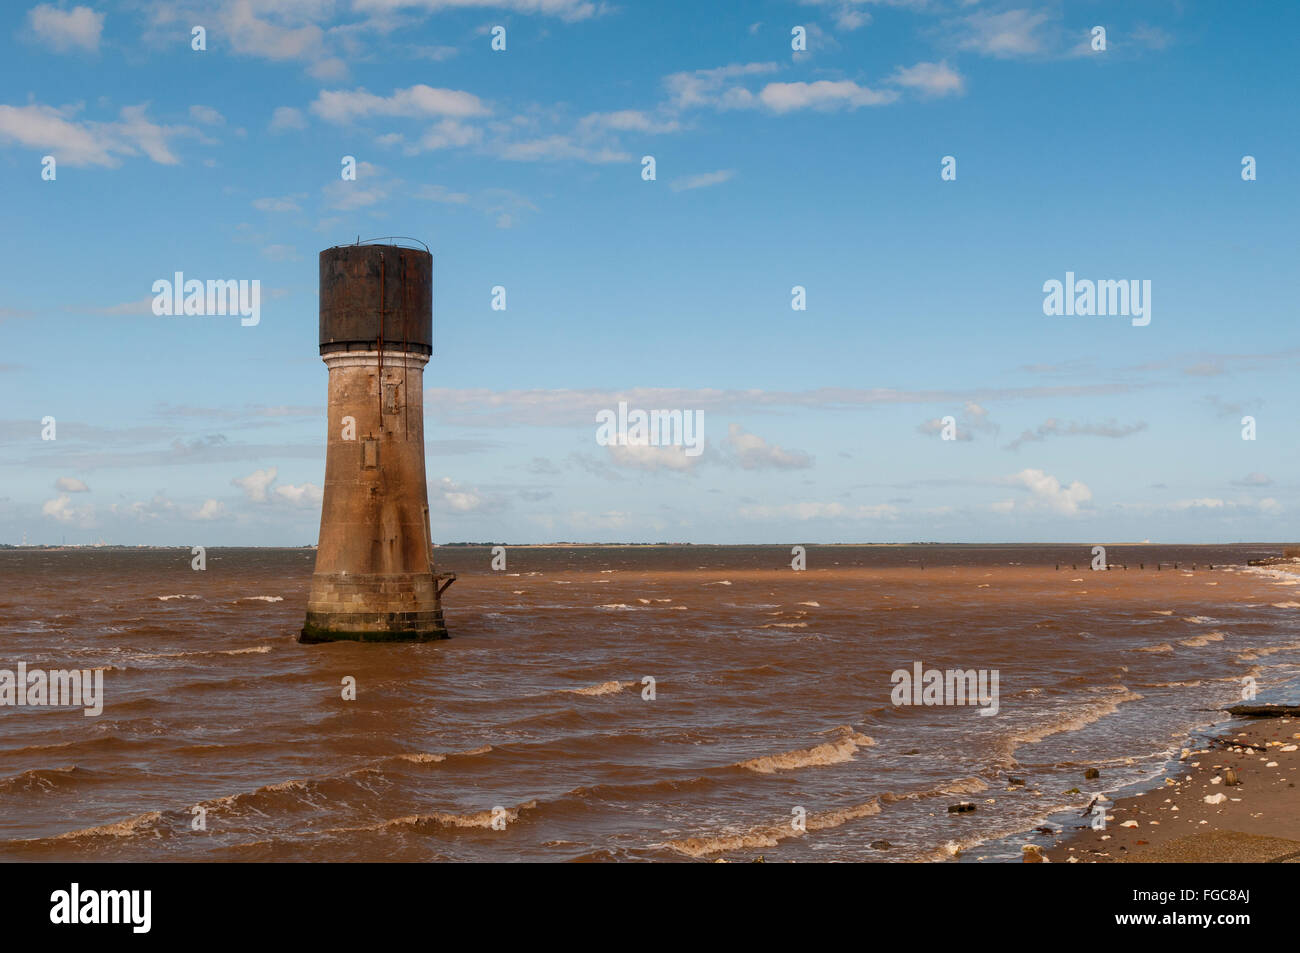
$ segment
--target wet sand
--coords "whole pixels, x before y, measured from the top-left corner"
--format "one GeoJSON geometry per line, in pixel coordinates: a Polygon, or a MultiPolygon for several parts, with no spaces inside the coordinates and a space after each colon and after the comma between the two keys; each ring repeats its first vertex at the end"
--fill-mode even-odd
{"type": "MultiPolygon", "coordinates": [[[[1147,792],[1117,799],[1107,811],[1105,830],[1082,827],[1045,852],[1051,862],[1208,863],[1237,862],[1300,862],[1300,718],[1256,718],[1233,721],[1228,729],[1205,746],[1188,750],[1166,775],[1162,784],[1147,792]],[[1224,772],[1235,771],[1239,784],[1230,785],[1224,772]]],[[[1086,825],[1088,819],[1080,817],[1076,823],[1086,825]]]]}

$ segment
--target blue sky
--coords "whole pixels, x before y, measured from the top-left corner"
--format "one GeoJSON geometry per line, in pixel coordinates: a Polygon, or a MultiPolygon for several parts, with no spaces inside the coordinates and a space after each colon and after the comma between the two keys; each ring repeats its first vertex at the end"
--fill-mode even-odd
{"type": "Polygon", "coordinates": [[[318,251],[359,237],[416,236],[435,254],[435,352],[425,376],[427,469],[436,538],[517,542],[1192,541],[1293,540],[1297,506],[1297,145],[1294,5],[1178,2],[1034,4],[952,0],[614,4],[580,0],[228,0],[195,4],[139,2],[8,4],[0,16],[0,162],[6,223],[0,236],[0,541],[293,546],[316,541],[323,470],[326,371],[316,352],[318,251]],[[261,320],[153,315],[151,284],[179,270],[189,277],[261,281],[261,320]],[[706,449],[599,446],[594,415],[618,405],[703,412],[706,449]],[[1127,316],[1045,316],[1043,283],[1078,278],[1151,281],[1151,324],[1135,328],[1127,316]],[[339,177],[344,155],[358,160],[356,182],[339,177]],[[807,310],[791,310],[793,286],[807,288],[807,310]],[[943,156],[956,157],[956,180],[940,179],[943,156]],[[507,288],[507,310],[491,310],[496,285],[507,288]],[[193,26],[204,26],[207,50],[191,49],[193,26]],[[805,28],[807,51],[792,51],[793,27],[805,28]],[[43,417],[56,418],[56,440],[41,440],[43,417]],[[1244,415],[1256,418],[1257,439],[1242,440],[1244,415]],[[1106,50],[1092,49],[1092,27],[1105,27],[1106,50]],[[506,50],[491,49],[494,26],[505,27],[506,50]],[[957,440],[943,440],[943,417],[955,418],[957,440]]]}

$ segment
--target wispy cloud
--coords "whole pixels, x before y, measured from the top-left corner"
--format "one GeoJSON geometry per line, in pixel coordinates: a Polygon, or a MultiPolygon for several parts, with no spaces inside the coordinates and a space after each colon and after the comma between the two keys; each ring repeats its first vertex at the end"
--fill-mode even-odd
{"type": "Polygon", "coordinates": [[[687,176],[674,180],[670,185],[670,189],[675,192],[690,190],[721,184],[731,180],[734,175],[734,170],[727,169],[687,176]]]}
{"type": "Polygon", "coordinates": [[[11,141],[27,147],[46,150],[57,155],[58,162],[72,166],[119,166],[122,157],[144,155],[158,164],[173,165],[181,162],[171,147],[177,137],[197,136],[197,129],[182,125],[160,125],[148,119],[146,105],[123,106],[117,120],[106,122],[87,121],[75,118],[81,107],[55,107],[37,104],[18,107],[0,104],[0,142],[11,141]]]}
{"type": "Polygon", "coordinates": [[[746,470],[787,469],[805,469],[813,466],[813,457],[801,451],[785,449],[753,433],[747,433],[739,424],[731,423],[728,427],[728,437],[721,443],[729,461],[746,470]]]}
{"type": "Polygon", "coordinates": [[[465,91],[430,87],[422,83],[403,89],[396,89],[390,96],[379,96],[361,88],[354,90],[321,91],[309,109],[324,120],[334,123],[349,123],[379,117],[425,118],[446,116],[463,118],[486,115],[489,110],[478,97],[465,91]]]}
{"type": "Polygon", "coordinates": [[[301,111],[292,107],[283,106],[275,108],[268,128],[273,132],[283,132],[307,128],[307,122],[301,111]]]}
{"type": "Polygon", "coordinates": [[[832,81],[828,80],[819,80],[814,82],[777,82],[766,84],[758,94],[757,102],[767,109],[779,114],[801,109],[812,109],[826,111],[884,105],[894,102],[899,97],[895,90],[874,90],[849,80],[832,81]]]}
{"type": "Polygon", "coordinates": [[[950,22],[959,48],[973,51],[996,58],[1009,58],[1035,56],[1047,51],[1050,43],[1045,27],[1049,20],[1049,13],[1025,9],[1012,9],[999,12],[981,11],[950,22]]]}
{"type": "Polygon", "coordinates": [[[898,508],[890,504],[860,505],[853,506],[835,502],[808,501],[774,505],[749,505],[738,508],[738,514],[742,519],[768,521],[776,519],[790,519],[803,521],[820,520],[888,520],[896,518],[899,514],[898,508]]]}
{"type": "Polygon", "coordinates": [[[948,66],[946,62],[920,62],[910,67],[900,67],[888,78],[888,82],[914,90],[926,97],[936,98],[951,95],[961,95],[965,90],[965,80],[957,71],[948,66]]]}
{"type": "Polygon", "coordinates": [[[1005,449],[1014,450],[1027,443],[1043,441],[1053,437],[1096,436],[1115,438],[1122,438],[1147,430],[1148,424],[1141,421],[1131,424],[1121,425],[1112,420],[1098,424],[1063,421],[1052,417],[1032,430],[1026,430],[1018,437],[1006,445],[1005,449]]]}
{"type": "Polygon", "coordinates": [[[564,426],[591,421],[595,412],[624,400],[633,406],[689,407],[711,412],[736,412],[774,411],[798,408],[843,411],[898,404],[958,404],[970,401],[980,406],[992,401],[1075,397],[1132,392],[1138,385],[1126,382],[1005,388],[972,388],[968,390],[907,390],[888,388],[863,389],[828,387],[801,391],[670,388],[588,389],[545,389],[502,391],[478,388],[466,389],[428,388],[425,392],[426,414],[443,422],[476,426],[564,426]]]}
{"type": "Polygon", "coordinates": [[[77,6],[70,9],[62,9],[51,4],[40,4],[28,11],[28,25],[37,39],[58,52],[80,51],[97,52],[100,44],[105,15],[85,6],[77,6]]]}

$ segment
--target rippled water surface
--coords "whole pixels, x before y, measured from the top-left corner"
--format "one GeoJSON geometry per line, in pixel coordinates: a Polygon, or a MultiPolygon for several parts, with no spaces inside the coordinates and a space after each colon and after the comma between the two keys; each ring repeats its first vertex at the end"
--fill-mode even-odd
{"type": "Polygon", "coordinates": [[[1191,730],[1222,716],[1203,710],[1240,699],[1242,678],[1253,674],[1264,692],[1300,671],[1299,579],[1284,572],[1244,568],[1269,547],[1110,547],[1111,572],[1089,572],[1089,547],[809,547],[807,572],[791,571],[789,547],[510,548],[507,572],[492,572],[486,548],[442,548],[440,566],[461,574],[444,602],[453,640],[422,645],[297,645],[315,552],[301,549],[208,550],[206,572],[191,571],[188,550],[0,551],[0,667],[103,669],[105,705],[98,718],[74,709],[0,708],[0,859],[509,860],[640,859],[935,860],[1025,829],[1078,800],[1084,767],[1100,766],[1106,791],[1156,773],[1191,730]],[[893,706],[891,671],[922,667],[998,670],[999,714],[984,718],[974,706],[893,706]],[[980,805],[974,815],[948,815],[947,805],[964,798],[980,805]],[[356,679],[356,700],[341,697],[347,676],[356,679]],[[1008,792],[1009,774],[1029,782],[1008,792]]]}

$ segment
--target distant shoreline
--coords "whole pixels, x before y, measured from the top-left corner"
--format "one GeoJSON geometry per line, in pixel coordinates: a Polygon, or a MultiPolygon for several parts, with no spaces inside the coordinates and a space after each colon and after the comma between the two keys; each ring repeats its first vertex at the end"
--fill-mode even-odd
{"type": "MultiPolygon", "coordinates": [[[[1295,544],[1282,542],[1239,541],[1222,543],[1210,542],[1191,543],[1132,541],[1118,542],[1099,540],[1082,541],[965,543],[961,542],[917,542],[895,543],[869,542],[835,543],[797,543],[807,548],[910,548],[933,547],[956,548],[1053,548],[1079,546],[1178,548],[1259,546],[1282,550],[1294,548],[1295,544]]],[[[794,542],[755,543],[632,542],[604,543],[555,542],[543,543],[472,542],[436,543],[433,549],[506,547],[524,549],[699,548],[703,549],[752,548],[766,547],[788,549],[794,542]]],[[[190,550],[190,545],[105,544],[0,544],[0,551],[25,551],[142,550],[149,551],[190,550]]],[[[315,550],[317,544],[254,546],[228,545],[207,546],[207,549],[315,550]]],[[[1276,559],[1280,562],[1290,562],[1280,552],[1276,559]]]]}

